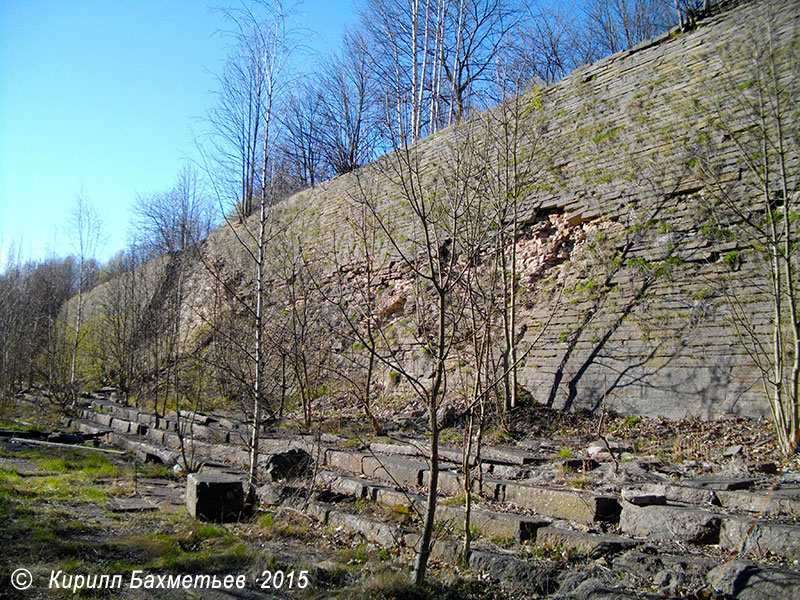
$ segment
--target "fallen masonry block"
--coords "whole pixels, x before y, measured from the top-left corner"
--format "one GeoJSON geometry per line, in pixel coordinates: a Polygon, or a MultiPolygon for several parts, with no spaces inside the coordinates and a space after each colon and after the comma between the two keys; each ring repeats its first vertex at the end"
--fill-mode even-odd
{"type": "Polygon", "coordinates": [[[514,586],[521,586],[534,597],[542,597],[553,593],[559,588],[559,575],[557,567],[544,567],[540,564],[529,562],[514,555],[478,549],[474,549],[470,555],[469,566],[473,569],[488,572],[492,578],[501,582],[507,582],[514,586]]]}
{"type": "Polygon", "coordinates": [[[349,531],[359,533],[367,539],[384,547],[389,548],[404,545],[404,535],[398,526],[371,519],[358,514],[351,513],[331,508],[328,513],[327,524],[336,527],[341,527],[349,531]]]}
{"type": "Polygon", "coordinates": [[[705,477],[700,477],[684,481],[684,485],[691,487],[705,489],[730,491],[751,489],[755,483],[755,479],[735,479],[717,476],[709,476],[705,477]]]}
{"type": "Polygon", "coordinates": [[[90,419],[101,425],[106,427],[110,427],[112,422],[113,418],[110,414],[99,413],[93,414],[90,413],[88,417],[84,417],[90,419]]]}
{"type": "Polygon", "coordinates": [[[613,560],[613,570],[618,573],[631,575],[635,577],[647,580],[656,578],[660,572],[665,570],[675,572],[684,572],[692,578],[704,578],[707,573],[719,564],[717,559],[711,557],[700,555],[696,552],[688,552],[677,555],[655,551],[655,548],[645,543],[640,551],[638,548],[628,550],[613,560]]]}
{"type": "Polygon", "coordinates": [[[316,501],[310,501],[305,508],[305,513],[318,521],[323,525],[327,525],[330,512],[334,510],[334,506],[328,503],[316,501]]]}
{"type": "Polygon", "coordinates": [[[73,422],[73,426],[81,433],[97,437],[111,434],[113,430],[87,421],[82,421],[77,423],[73,422]]]}
{"type": "Polygon", "coordinates": [[[186,492],[186,504],[187,510],[192,517],[204,520],[220,522],[236,520],[241,517],[244,507],[244,492],[241,480],[236,475],[202,473],[192,473],[187,477],[186,492]]]}
{"type": "Polygon", "coordinates": [[[621,495],[622,499],[625,501],[638,506],[659,505],[666,505],[666,497],[664,494],[646,493],[636,489],[630,488],[623,488],[621,495]]]}
{"type": "Polygon", "coordinates": [[[154,428],[150,428],[147,433],[147,437],[154,441],[156,444],[164,445],[164,432],[158,429],[154,428]]]}
{"type": "Polygon", "coordinates": [[[667,501],[699,505],[719,505],[716,492],[712,490],[673,484],[643,484],[642,489],[643,493],[658,495],[664,495],[667,501]]]}
{"type": "Polygon", "coordinates": [[[355,477],[336,475],[327,471],[324,476],[321,474],[320,480],[329,483],[331,491],[352,496],[359,498],[367,498],[368,488],[365,481],[355,477]]]}
{"type": "MultiPolygon", "coordinates": [[[[462,473],[457,471],[445,470],[440,470],[438,475],[437,488],[437,493],[447,496],[455,496],[463,493],[464,489],[462,481],[463,477],[462,473]]],[[[430,480],[430,471],[426,470],[423,475],[422,485],[428,488],[430,480]]],[[[477,490],[478,481],[473,479],[473,491],[477,490]]]]}
{"type": "MultiPolygon", "coordinates": [[[[452,563],[458,559],[463,549],[463,542],[455,539],[443,537],[431,541],[430,557],[435,560],[445,561],[452,563]]],[[[420,542],[421,536],[417,533],[406,533],[403,539],[403,545],[408,548],[417,549],[420,542]]]]}
{"type": "Polygon", "coordinates": [[[535,455],[521,448],[510,446],[486,446],[481,449],[481,453],[482,459],[492,462],[502,464],[522,466],[542,464],[549,461],[549,458],[535,455]]]}
{"type": "Polygon", "coordinates": [[[542,548],[560,548],[561,550],[572,551],[591,557],[598,557],[603,555],[615,553],[635,547],[639,542],[618,535],[589,533],[551,526],[539,528],[536,534],[535,545],[542,548]]]}
{"type": "Polygon", "coordinates": [[[162,463],[168,466],[174,465],[177,461],[178,457],[177,453],[156,445],[134,439],[127,435],[112,432],[108,435],[110,443],[125,450],[135,453],[139,459],[148,462],[162,463]]]}
{"type": "Polygon", "coordinates": [[[347,452],[338,450],[326,450],[326,465],[333,468],[358,474],[362,474],[362,462],[364,455],[360,453],[347,452]]]}
{"type": "Polygon", "coordinates": [[[424,461],[395,456],[364,456],[362,462],[362,472],[365,476],[398,485],[418,486],[422,484],[423,476],[426,466],[424,461]]]}
{"type": "Polygon", "coordinates": [[[791,560],[800,559],[800,525],[772,523],[761,520],[756,521],[752,518],[736,517],[729,517],[723,520],[720,533],[720,547],[738,552],[744,543],[743,553],[759,556],[769,553],[776,556],[791,560]]]}
{"type": "Polygon", "coordinates": [[[306,451],[299,449],[293,448],[282,452],[275,453],[268,456],[264,466],[268,477],[273,481],[292,478],[300,476],[306,472],[312,461],[311,457],[306,451]]]}
{"type": "Polygon", "coordinates": [[[125,434],[129,433],[131,423],[128,421],[121,418],[116,418],[116,417],[111,420],[111,428],[116,432],[125,434]]]}
{"type": "MultiPolygon", "coordinates": [[[[536,539],[538,531],[543,527],[550,525],[550,521],[530,516],[490,511],[473,507],[470,516],[470,527],[476,529],[481,536],[490,539],[496,538],[513,539],[521,542],[536,539]]],[[[439,505],[437,509],[437,515],[441,520],[445,520],[453,526],[463,531],[464,525],[464,505],[439,505]]]]}
{"type": "Polygon", "coordinates": [[[702,509],[669,505],[665,506],[638,506],[625,502],[623,506],[620,518],[620,530],[627,535],[651,538],[655,539],[679,541],[696,544],[715,544],[719,542],[721,521],[720,515],[702,509]]]}
{"type": "MultiPolygon", "coordinates": [[[[549,461],[549,458],[535,455],[524,449],[511,446],[483,446],[481,449],[481,460],[485,462],[504,465],[525,466],[540,464],[549,461]]],[[[440,457],[444,460],[461,464],[463,460],[463,449],[457,446],[442,444],[439,449],[440,457]]],[[[474,457],[475,451],[473,450],[472,456],[474,457]]]]}
{"type": "Polygon", "coordinates": [[[411,456],[423,456],[425,452],[424,447],[404,443],[400,444],[392,443],[370,442],[369,445],[370,450],[376,454],[385,454],[411,456]]]}
{"type": "Polygon", "coordinates": [[[739,600],[796,600],[800,595],[800,572],[762,566],[747,560],[737,559],[714,568],[707,574],[707,581],[716,591],[739,600]]]}
{"type": "Polygon", "coordinates": [[[180,448],[180,438],[178,434],[167,431],[165,431],[163,437],[163,444],[168,447],[173,448],[180,448]]]}
{"type": "Polygon", "coordinates": [[[716,495],[722,507],[732,511],[743,511],[755,513],[762,513],[769,516],[784,516],[796,518],[800,518],[800,493],[796,490],[776,490],[772,492],[730,491],[718,491],[716,495]]]}
{"type": "Polygon", "coordinates": [[[576,490],[549,489],[528,484],[512,482],[505,482],[504,500],[515,504],[520,507],[531,510],[540,515],[560,519],[589,524],[598,521],[607,521],[614,522],[619,518],[620,508],[617,498],[576,490]]]}
{"type": "Polygon", "coordinates": [[[487,477],[483,477],[482,482],[481,493],[491,500],[504,501],[505,499],[506,480],[487,477]]]}
{"type": "Polygon", "coordinates": [[[390,508],[394,508],[400,506],[405,507],[420,514],[424,512],[427,498],[423,495],[383,486],[370,486],[368,490],[369,496],[372,500],[383,506],[390,508]]]}

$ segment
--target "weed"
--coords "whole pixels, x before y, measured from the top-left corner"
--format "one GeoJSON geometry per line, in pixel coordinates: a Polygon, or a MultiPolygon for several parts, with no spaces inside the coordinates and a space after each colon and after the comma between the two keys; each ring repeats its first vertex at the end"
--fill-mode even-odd
{"type": "Polygon", "coordinates": [[[573,457],[574,455],[573,451],[568,447],[564,446],[562,446],[559,450],[557,454],[560,458],[564,459],[568,459],[573,457]]]}
{"type": "Polygon", "coordinates": [[[642,422],[642,418],[638,416],[632,415],[627,415],[623,420],[624,425],[628,427],[634,427],[642,422]]]}
{"type": "Polygon", "coordinates": [[[568,486],[575,489],[588,489],[590,486],[590,481],[585,477],[578,477],[573,479],[568,482],[568,486]]]}

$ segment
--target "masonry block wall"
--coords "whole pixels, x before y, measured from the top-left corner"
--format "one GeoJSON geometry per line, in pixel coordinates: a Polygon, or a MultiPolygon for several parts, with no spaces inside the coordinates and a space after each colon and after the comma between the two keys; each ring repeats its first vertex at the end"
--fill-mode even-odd
{"type": "MultiPolygon", "coordinates": [[[[422,173],[435,171],[455,145],[466,142],[479,147],[498,132],[505,113],[516,119],[520,143],[517,157],[533,175],[519,206],[522,235],[516,244],[521,266],[520,350],[526,352],[519,383],[536,401],[555,407],[598,409],[602,401],[619,412],[676,418],[692,415],[704,418],[733,413],[756,417],[769,414],[757,370],[738,337],[724,290],[736,289],[754,323],[768,336],[769,306],[754,278],[764,266],[734,238],[716,235],[721,224],[708,210],[720,188],[748,203],[752,200],[743,155],[728,131],[745,131],[752,126],[752,89],[757,77],[748,50],[765,41],[765,11],[773,15],[769,32],[780,87],[797,87],[800,4],[791,0],[751,1],[699,23],[691,32],[675,31],[577,70],[552,87],[530,90],[511,103],[420,142],[414,149],[422,173]]],[[[378,199],[399,240],[416,235],[403,205],[401,181],[391,172],[391,157],[385,157],[357,173],[341,176],[290,197],[279,209],[299,245],[323,255],[348,247],[353,235],[347,221],[360,194],[378,199]]],[[[199,330],[217,299],[218,286],[205,270],[208,264],[224,264],[229,277],[246,289],[253,270],[229,227],[220,227],[204,244],[205,264],[197,263],[188,279],[183,326],[199,330]]],[[[385,281],[386,304],[396,303],[403,317],[403,297],[412,294],[402,273],[389,267],[385,281]]],[[[797,145],[785,153],[788,170],[798,173],[797,145]]],[[[792,114],[786,125],[796,141],[797,117],[792,114]]]]}

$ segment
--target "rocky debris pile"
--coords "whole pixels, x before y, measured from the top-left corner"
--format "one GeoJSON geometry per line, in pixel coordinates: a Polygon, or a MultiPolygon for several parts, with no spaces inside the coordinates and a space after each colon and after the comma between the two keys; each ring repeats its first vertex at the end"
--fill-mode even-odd
{"type": "MultiPolygon", "coordinates": [[[[524,593],[557,598],[624,598],[629,597],[676,598],[700,592],[752,597],[779,584],[798,594],[797,563],[800,559],[800,478],[792,471],[777,477],[747,462],[741,451],[731,452],[715,473],[698,476],[695,468],[673,463],[662,456],[644,455],[622,439],[573,439],[568,446],[552,439],[527,441],[525,445],[486,445],[471,485],[473,504],[470,526],[474,540],[468,565],[509,587],[523,589],[524,593]],[[736,476],[727,468],[732,460],[738,463],[736,476]]],[[[416,547],[430,469],[423,440],[398,436],[356,441],[329,434],[313,436],[271,430],[262,435],[261,481],[260,500],[264,506],[286,506],[301,511],[330,528],[349,531],[378,546],[411,553],[416,547]]],[[[178,465],[188,453],[203,474],[243,473],[248,458],[243,436],[234,420],[208,415],[158,417],[97,398],[69,425],[133,452],[142,459],[178,465]]],[[[438,537],[433,548],[433,560],[455,565],[462,549],[465,488],[460,470],[462,451],[458,446],[442,444],[439,476],[438,537]]]]}

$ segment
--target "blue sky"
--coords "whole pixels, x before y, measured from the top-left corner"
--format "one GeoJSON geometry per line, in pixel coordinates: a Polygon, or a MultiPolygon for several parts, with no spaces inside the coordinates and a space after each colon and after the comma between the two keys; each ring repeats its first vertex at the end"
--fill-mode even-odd
{"type": "MultiPolygon", "coordinates": [[[[0,4],[0,270],[10,247],[20,248],[23,260],[71,253],[65,227],[78,192],[93,203],[102,218],[107,239],[99,258],[106,259],[125,246],[130,207],[138,194],[146,194],[171,187],[186,156],[192,154],[195,134],[203,128],[199,121],[213,104],[215,77],[225,57],[226,40],[218,32],[227,25],[220,13],[204,0],[3,0],[0,4]]],[[[307,1],[299,5],[298,25],[318,34],[307,43],[322,54],[337,46],[344,27],[357,21],[352,1],[307,1]]]]}

